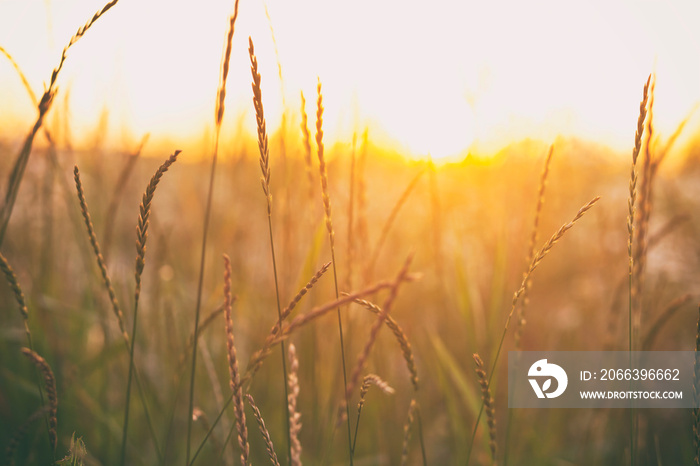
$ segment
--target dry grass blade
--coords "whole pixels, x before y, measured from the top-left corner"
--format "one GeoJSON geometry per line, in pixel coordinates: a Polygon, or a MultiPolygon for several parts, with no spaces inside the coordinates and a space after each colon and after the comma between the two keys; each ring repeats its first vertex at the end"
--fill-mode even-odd
{"type": "Polygon", "coordinates": [[[484,404],[487,416],[487,420],[489,428],[489,445],[493,462],[495,463],[496,459],[496,426],[494,401],[491,395],[489,384],[485,369],[484,363],[478,354],[474,353],[473,356],[476,366],[476,372],[482,392],[482,400],[484,404]]]}
{"type": "Polygon", "coordinates": [[[313,164],[311,154],[310,133],[308,127],[308,119],[305,107],[306,101],[303,92],[301,92],[301,125],[300,125],[303,137],[304,151],[304,157],[307,175],[309,182],[309,189],[308,193],[309,199],[312,199],[314,195],[314,191],[313,164]]]}
{"type": "MultiPolygon", "coordinates": [[[[406,334],[391,315],[386,315],[385,320],[387,327],[391,330],[400,346],[408,370],[411,376],[411,381],[415,391],[418,391],[419,385],[419,379],[417,374],[417,370],[412,349],[406,334]]],[[[361,299],[355,299],[354,302],[364,307],[379,316],[383,313],[382,309],[375,304],[369,301],[361,299]]]]}
{"type": "Polygon", "coordinates": [[[259,409],[255,403],[254,398],[249,394],[245,394],[246,397],[253,411],[261,433],[264,439],[266,445],[266,449],[271,462],[275,466],[279,466],[279,462],[273,446],[272,440],[269,433],[259,409]]]}
{"type": "Polygon", "coordinates": [[[246,466],[248,460],[249,452],[248,438],[243,399],[236,350],[234,342],[233,327],[231,315],[231,311],[233,300],[231,293],[231,268],[229,256],[224,255],[224,311],[226,323],[227,354],[228,358],[230,378],[230,385],[234,395],[234,406],[236,417],[236,422],[238,433],[238,440],[241,451],[241,462],[243,466],[246,466]]]}
{"type": "MultiPolygon", "coordinates": [[[[281,317],[282,323],[289,316],[296,306],[301,300],[313,287],[316,283],[330,267],[331,263],[327,262],[319,270],[306,285],[305,287],[300,290],[281,313],[281,317]]],[[[270,334],[277,334],[280,328],[280,322],[277,322],[270,332],[270,334]]]]}
{"type": "Polygon", "coordinates": [[[39,370],[43,376],[45,386],[48,400],[49,428],[49,434],[54,454],[55,453],[57,442],[57,416],[56,418],[58,403],[55,379],[53,372],[47,361],[37,353],[28,348],[22,348],[21,351],[39,370]]]}
{"type": "Polygon", "coordinates": [[[74,166],[74,178],[81,211],[87,230],[92,247],[106,288],[108,292],[113,311],[117,319],[122,336],[125,342],[129,343],[129,337],[126,331],[123,314],[119,304],[107,270],[106,266],[94,229],[89,212],[88,206],[86,201],[78,167],[74,166]]]}
{"type": "Polygon", "coordinates": [[[19,65],[12,56],[7,50],[0,46],[0,52],[6,57],[13,67],[17,73],[23,85],[34,105],[36,106],[38,105],[38,101],[37,97],[32,88],[26,76],[22,70],[19,65]]]}
{"type": "Polygon", "coordinates": [[[406,422],[405,423],[403,429],[404,434],[403,439],[402,449],[401,464],[403,466],[408,464],[409,447],[411,436],[411,428],[414,421],[414,417],[416,412],[417,407],[417,403],[415,399],[412,399],[409,408],[406,422]]]}
{"type": "Polygon", "coordinates": [[[39,114],[23,145],[10,173],[5,200],[0,216],[0,246],[3,241],[16,199],[17,194],[30,156],[34,138],[41,127],[45,116],[50,108],[57,91],[55,86],[57,78],[65,62],[69,48],[78,41],[97,20],[116,4],[119,0],[112,0],[100,10],[84,25],[77,30],[63,50],[59,64],[52,73],[49,85],[46,89],[38,105],[39,114]]]}
{"type": "MultiPolygon", "coordinates": [[[[528,252],[526,256],[526,264],[530,264],[533,258],[538,238],[539,228],[539,222],[545,197],[544,197],[551,159],[553,154],[553,144],[549,149],[542,172],[540,179],[532,231],[528,248],[528,252]]],[[[520,347],[520,343],[524,326],[526,322],[524,317],[526,308],[529,303],[528,295],[532,284],[531,280],[527,280],[526,285],[518,311],[516,320],[518,324],[515,331],[515,345],[518,350],[520,347]]]]}
{"type": "Polygon", "coordinates": [[[290,364],[289,368],[288,383],[289,390],[287,407],[290,424],[291,446],[291,462],[292,466],[301,466],[301,456],[302,448],[299,436],[302,427],[301,420],[301,415],[297,409],[297,401],[300,391],[298,376],[299,361],[296,355],[295,345],[290,343],[288,355],[290,364]]]}

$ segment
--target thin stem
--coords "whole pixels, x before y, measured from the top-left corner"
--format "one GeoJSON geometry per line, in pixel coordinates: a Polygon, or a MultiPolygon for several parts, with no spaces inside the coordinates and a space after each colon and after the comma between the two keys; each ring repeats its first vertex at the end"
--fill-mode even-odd
{"type": "MultiPolygon", "coordinates": [[[[278,282],[277,270],[271,219],[271,215],[268,215],[268,221],[270,240],[275,286],[278,315],[279,328],[282,329],[282,318],[280,300],[278,282]]],[[[285,354],[284,341],[281,341],[280,346],[282,360],[284,395],[283,407],[287,405],[288,396],[287,377],[286,358],[285,354]]],[[[291,452],[291,441],[290,420],[288,415],[283,417],[285,417],[286,421],[288,460],[289,464],[291,464],[292,453],[291,452]]]]}
{"type": "Polygon", "coordinates": [[[201,254],[200,259],[200,266],[195,313],[194,342],[193,343],[189,398],[188,410],[186,450],[186,464],[190,465],[190,445],[192,425],[192,414],[194,406],[194,394],[196,363],[196,359],[198,342],[199,320],[203,287],[207,239],[208,235],[209,223],[213,193],[219,142],[219,127],[217,127],[217,131],[214,151],[212,159],[208,193],[205,211],[201,254]]]}

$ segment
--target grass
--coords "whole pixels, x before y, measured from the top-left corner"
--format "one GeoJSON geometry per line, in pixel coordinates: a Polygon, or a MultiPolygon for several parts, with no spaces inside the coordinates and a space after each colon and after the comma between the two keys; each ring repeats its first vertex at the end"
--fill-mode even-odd
{"type": "Polygon", "coordinates": [[[689,118],[663,144],[653,124],[654,79],[647,80],[639,110],[632,161],[580,140],[560,138],[555,147],[529,140],[509,147],[488,160],[471,157],[451,165],[411,161],[374,144],[368,130],[357,129],[351,143],[331,145],[324,138],[324,99],[318,80],[313,139],[304,102],[290,102],[280,131],[271,133],[264,115],[259,57],[248,39],[257,137],[236,134],[236,145],[227,144],[225,110],[228,70],[244,64],[231,62],[238,3],[229,19],[215,103],[213,147],[202,147],[211,160],[183,157],[161,184],[178,151],[158,167],[159,147],[143,142],[125,158],[73,151],[52,135],[48,158],[30,157],[36,132],[56,133],[43,122],[58,91],[58,77],[69,48],[117,2],[108,3],[70,40],[38,106],[39,116],[27,140],[0,132],[0,170],[8,176],[6,200],[0,219],[0,268],[8,285],[0,287],[0,442],[7,464],[81,464],[302,464],[686,464],[698,461],[699,412],[599,411],[585,419],[567,410],[514,416],[507,408],[506,368],[500,355],[514,349],[596,350],[610,344],[613,349],[698,350],[696,282],[700,261],[697,185],[700,169],[695,140],[667,156],[689,118]],[[78,201],[38,205],[36,192],[50,200],[72,175],[60,167],[73,165],[78,201]],[[140,207],[136,225],[136,262],[133,270],[133,219],[116,215],[117,210],[140,207]],[[78,206],[88,235],[76,233],[72,211],[78,206]],[[90,161],[103,156],[103,177],[90,161]],[[139,403],[131,403],[131,381],[136,385],[139,403]],[[267,216],[258,209],[262,184],[267,216]],[[121,307],[133,296],[133,314],[121,307]],[[226,253],[224,264],[206,259],[226,253]],[[268,358],[279,345],[282,359],[268,358]],[[260,435],[249,430],[252,415],[260,435]],[[540,233],[555,232],[539,245],[540,233]],[[10,140],[22,145],[18,158],[10,140]],[[348,437],[333,435],[341,425],[348,437]]]}

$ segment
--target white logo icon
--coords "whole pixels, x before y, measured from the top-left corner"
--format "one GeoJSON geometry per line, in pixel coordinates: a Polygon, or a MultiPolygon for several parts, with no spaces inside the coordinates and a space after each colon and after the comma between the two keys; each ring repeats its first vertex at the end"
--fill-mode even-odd
{"type": "Polygon", "coordinates": [[[533,378],[528,379],[538,398],[555,398],[561,395],[566,389],[568,382],[568,378],[566,373],[559,365],[548,363],[546,359],[542,359],[535,362],[530,368],[528,374],[529,377],[547,377],[541,387],[537,380],[533,378]],[[552,392],[547,392],[551,387],[553,377],[557,382],[556,390],[552,392]]]}

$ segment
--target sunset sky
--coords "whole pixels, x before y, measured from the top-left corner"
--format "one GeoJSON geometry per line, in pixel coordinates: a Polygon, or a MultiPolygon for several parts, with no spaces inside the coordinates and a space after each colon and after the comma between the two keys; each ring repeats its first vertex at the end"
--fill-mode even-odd
{"type": "MultiPolygon", "coordinates": [[[[317,76],[323,81],[326,133],[329,141],[349,141],[354,130],[369,126],[373,138],[417,157],[430,153],[434,157],[453,156],[470,148],[487,153],[526,136],[551,141],[558,135],[575,136],[606,144],[621,152],[631,146],[643,83],[651,70],[657,73],[655,117],[659,133],[668,135],[700,99],[700,30],[695,24],[700,16],[700,3],[687,1],[533,1],[473,2],[440,0],[429,3],[389,0],[344,2],[313,0],[288,1],[268,0],[267,6],[276,37],[284,82],[283,93],[278,75],[277,62],[263,0],[242,0],[234,40],[224,133],[232,136],[242,115],[245,127],[253,133],[254,123],[247,42],[252,35],[261,69],[264,104],[270,129],[277,128],[285,101],[297,123],[302,89],[307,97],[307,113],[313,114],[317,76]]],[[[222,48],[233,1],[122,0],[71,50],[59,83],[58,111],[69,90],[71,123],[78,142],[94,131],[102,109],[109,109],[109,141],[118,147],[136,142],[145,133],[177,143],[201,142],[213,124],[214,105],[222,48]]],[[[70,36],[103,5],[95,0],[0,0],[0,45],[10,52],[25,72],[36,93],[40,93],[70,36]]],[[[0,138],[23,138],[36,114],[10,63],[0,55],[0,138]]]]}

